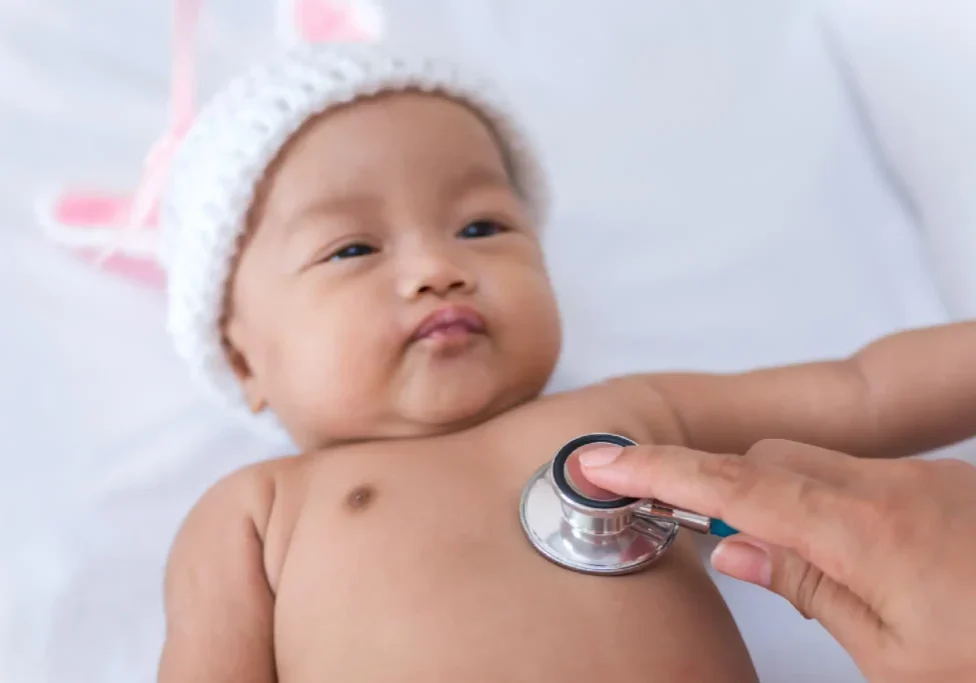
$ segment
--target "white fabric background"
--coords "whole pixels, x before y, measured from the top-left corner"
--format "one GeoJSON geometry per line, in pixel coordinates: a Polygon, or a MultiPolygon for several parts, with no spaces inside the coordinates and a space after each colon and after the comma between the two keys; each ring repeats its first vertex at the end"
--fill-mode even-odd
{"type": "MultiPolygon", "coordinates": [[[[910,2],[836,2],[828,12],[811,0],[647,0],[387,0],[391,39],[458,51],[490,68],[525,104],[552,167],[558,199],[549,237],[550,259],[564,309],[568,344],[554,387],[571,386],[618,372],[675,368],[732,369],[846,353],[877,335],[973,311],[976,289],[967,267],[976,246],[973,194],[973,94],[955,86],[974,74],[972,4],[928,3],[926,21],[905,20],[910,2]]],[[[163,334],[161,297],[93,271],[40,240],[31,211],[34,196],[63,181],[125,188],[135,181],[142,155],[165,123],[169,11],[167,4],[98,0],[1,0],[0,5],[0,519],[0,681],[152,681],[162,635],[161,570],[175,526],[204,488],[221,474],[271,452],[214,409],[186,382],[163,334]]],[[[850,661],[816,624],[801,621],[782,600],[719,578],[765,681],[860,681],[850,661]]],[[[258,0],[208,1],[202,52],[207,92],[237,67],[271,48],[269,3],[258,0]]]]}

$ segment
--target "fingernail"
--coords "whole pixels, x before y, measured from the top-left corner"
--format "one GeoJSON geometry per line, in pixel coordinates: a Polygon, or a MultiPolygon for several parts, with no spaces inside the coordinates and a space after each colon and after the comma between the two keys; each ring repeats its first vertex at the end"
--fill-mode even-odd
{"type": "Polygon", "coordinates": [[[772,561],[768,547],[758,541],[742,537],[738,537],[734,539],[727,539],[718,544],[711,556],[711,563],[716,570],[733,578],[765,587],[769,587],[771,583],[772,561]]]}
{"type": "Polygon", "coordinates": [[[579,458],[580,463],[585,467],[598,467],[608,465],[616,460],[622,452],[622,448],[618,446],[607,445],[609,446],[596,448],[580,453],[579,458]]]}

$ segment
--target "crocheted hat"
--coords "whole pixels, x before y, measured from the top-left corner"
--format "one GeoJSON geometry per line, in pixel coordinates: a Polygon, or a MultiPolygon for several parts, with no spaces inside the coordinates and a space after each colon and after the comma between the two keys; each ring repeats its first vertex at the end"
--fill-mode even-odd
{"type": "Polygon", "coordinates": [[[161,201],[162,257],[168,276],[168,326],[178,354],[188,363],[192,376],[276,439],[285,435],[272,415],[265,413],[255,420],[246,407],[241,387],[230,365],[222,343],[220,326],[227,283],[257,184],[289,138],[310,118],[339,105],[380,93],[413,90],[442,93],[475,109],[488,121],[501,144],[516,186],[525,198],[537,226],[544,224],[548,200],[542,168],[505,102],[495,94],[490,83],[451,62],[429,57],[395,53],[374,45],[319,45],[304,45],[256,67],[234,80],[202,110],[175,155],[169,186],[161,201]]]}

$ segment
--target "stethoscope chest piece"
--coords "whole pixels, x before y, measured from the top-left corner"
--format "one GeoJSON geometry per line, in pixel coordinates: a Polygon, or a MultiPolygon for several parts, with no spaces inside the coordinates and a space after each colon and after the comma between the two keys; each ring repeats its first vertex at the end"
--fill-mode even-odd
{"type": "Polygon", "coordinates": [[[618,496],[594,487],[581,476],[578,455],[586,449],[601,445],[635,446],[634,441],[612,434],[588,434],[565,444],[551,461],[537,470],[523,489],[520,504],[520,517],[523,528],[531,544],[544,556],[553,562],[566,568],[589,574],[618,575],[640,571],[654,562],[666,552],[677,536],[680,526],[674,519],[661,519],[641,514],[641,508],[646,506],[646,501],[618,496]]]}

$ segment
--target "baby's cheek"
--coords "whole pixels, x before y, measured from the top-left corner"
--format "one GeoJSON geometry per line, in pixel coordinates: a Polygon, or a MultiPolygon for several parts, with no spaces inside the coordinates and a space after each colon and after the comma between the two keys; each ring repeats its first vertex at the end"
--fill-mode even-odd
{"type": "Polygon", "coordinates": [[[346,416],[354,417],[363,415],[382,400],[378,392],[389,383],[389,377],[383,376],[387,363],[374,338],[361,333],[363,323],[354,319],[339,323],[326,323],[316,329],[309,329],[295,345],[289,373],[295,386],[300,386],[305,404],[318,413],[322,419],[342,419],[346,416]]]}
{"type": "Polygon", "coordinates": [[[557,303],[549,282],[542,274],[532,273],[523,279],[516,302],[515,316],[519,322],[519,330],[524,336],[538,340],[539,345],[551,346],[560,336],[560,323],[557,303]]]}
{"type": "Polygon", "coordinates": [[[534,296],[527,298],[523,313],[524,317],[518,331],[520,337],[518,341],[523,363],[527,366],[524,371],[534,375],[542,375],[541,381],[546,381],[552,371],[560,353],[562,342],[561,324],[557,306],[547,283],[536,282],[533,290],[534,296]]]}

